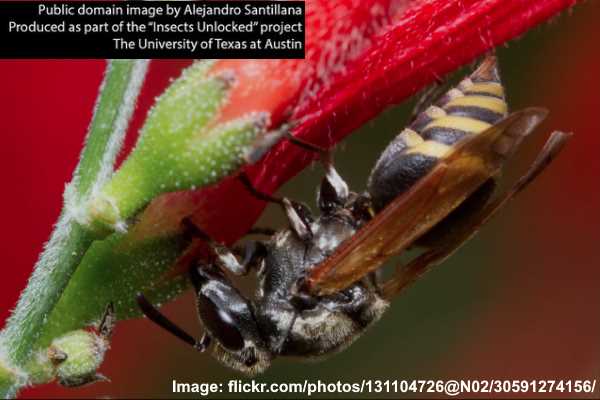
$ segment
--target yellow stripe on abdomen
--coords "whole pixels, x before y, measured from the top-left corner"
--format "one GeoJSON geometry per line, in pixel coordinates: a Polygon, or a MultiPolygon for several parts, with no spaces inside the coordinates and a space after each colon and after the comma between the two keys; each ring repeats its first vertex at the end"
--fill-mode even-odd
{"type": "Polygon", "coordinates": [[[504,90],[501,84],[496,82],[477,82],[467,86],[462,90],[467,94],[478,94],[491,96],[499,98],[504,98],[504,90]]]}
{"type": "Polygon", "coordinates": [[[452,150],[452,146],[447,145],[436,141],[431,140],[427,140],[416,146],[406,150],[405,155],[416,154],[420,154],[426,156],[435,158],[440,159],[446,156],[452,150]]]}
{"type": "Polygon", "coordinates": [[[456,107],[476,107],[485,109],[501,115],[505,115],[507,111],[507,104],[501,99],[494,97],[485,96],[477,95],[467,95],[469,96],[458,97],[452,100],[444,106],[445,108],[456,107]]]}
{"type": "Polygon", "coordinates": [[[406,128],[401,132],[399,137],[408,148],[414,147],[420,144],[424,141],[422,137],[415,131],[409,128],[406,128]]]}
{"type": "Polygon", "coordinates": [[[455,116],[446,116],[437,119],[428,124],[423,130],[423,133],[426,133],[428,129],[434,128],[447,129],[462,131],[467,133],[476,134],[480,133],[492,126],[492,125],[486,122],[467,117],[455,116]]]}

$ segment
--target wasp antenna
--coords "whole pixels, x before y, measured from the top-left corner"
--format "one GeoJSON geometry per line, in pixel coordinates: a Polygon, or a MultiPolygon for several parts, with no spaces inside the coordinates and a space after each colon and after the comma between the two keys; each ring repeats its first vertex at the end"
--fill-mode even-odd
{"type": "Polygon", "coordinates": [[[138,293],[136,299],[138,305],[145,316],[153,322],[176,337],[200,351],[204,351],[206,349],[205,345],[206,339],[202,338],[199,342],[165,316],[150,303],[142,293],[138,293]]]}

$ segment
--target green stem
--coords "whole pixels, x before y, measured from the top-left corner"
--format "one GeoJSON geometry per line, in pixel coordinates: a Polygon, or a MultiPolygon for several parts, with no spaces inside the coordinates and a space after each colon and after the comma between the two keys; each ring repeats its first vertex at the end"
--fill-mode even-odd
{"type": "MultiPolygon", "coordinates": [[[[67,186],[64,196],[64,205],[58,222],[35,267],[27,286],[21,295],[13,314],[8,320],[5,328],[0,334],[0,358],[9,364],[0,367],[17,370],[23,370],[36,345],[43,328],[48,322],[48,317],[61,296],[86,251],[94,239],[94,235],[77,223],[78,211],[92,192],[106,182],[112,173],[115,160],[121,147],[132,112],[149,64],[147,60],[118,60],[109,62],[79,164],[75,170],[72,182],[67,186]]],[[[14,392],[22,382],[11,382],[10,386],[5,384],[11,380],[2,379],[0,387],[0,394],[7,396],[14,392]]],[[[8,376],[0,371],[0,375],[8,376]]]]}
{"type": "Polygon", "coordinates": [[[113,60],[108,63],[104,81],[101,86],[97,105],[79,164],[74,173],[74,180],[78,193],[82,199],[93,189],[103,186],[112,174],[115,160],[122,145],[136,101],[145,78],[148,66],[148,60],[113,60]]]}
{"type": "Polygon", "coordinates": [[[63,211],[52,235],[34,270],[26,288],[22,293],[16,308],[2,333],[2,345],[7,354],[10,361],[16,365],[23,365],[27,360],[40,334],[48,316],[58,301],[85,252],[94,240],[93,236],[70,218],[68,213],[63,211]]]}

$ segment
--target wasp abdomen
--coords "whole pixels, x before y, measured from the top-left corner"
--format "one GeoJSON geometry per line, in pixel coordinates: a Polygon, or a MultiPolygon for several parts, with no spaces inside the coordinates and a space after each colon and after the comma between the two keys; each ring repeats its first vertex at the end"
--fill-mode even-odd
{"type": "Polygon", "coordinates": [[[466,136],[478,134],[488,129],[507,115],[507,105],[504,99],[504,91],[500,81],[495,58],[490,56],[475,72],[441,97],[437,102],[418,115],[409,128],[402,131],[383,153],[371,173],[368,184],[368,190],[373,200],[373,206],[377,212],[397,196],[407,190],[431,170],[438,161],[449,154],[453,146],[466,136]]]}
{"type": "Polygon", "coordinates": [[[412,153],[410,154],[404,154],[397,158],[391,160],[387,168],[379,170],[377,173],[371,175],[370,183],[368,189],[372,199],[373,207],[376,211],[381,210],[399,194],[407,190],[413,185],[433,167],[438,162],[438,158],[420,153],[412,153]]]}

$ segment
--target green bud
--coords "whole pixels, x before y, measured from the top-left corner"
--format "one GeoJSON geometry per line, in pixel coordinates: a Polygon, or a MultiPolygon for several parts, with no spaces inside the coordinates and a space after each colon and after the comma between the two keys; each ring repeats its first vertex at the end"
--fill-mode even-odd
{"type": "Polygon", "coordinates": [[[264,136],[269,117],[269,113],[251,113],[240,118],[215,125],[214,121],[220,108],[227,100],[227,95],[234,78],[230,73],[209,74],[211,62],[198,62],[191,66],[158,99],[148,116],[135,147],[121,167],[103,188],[92,195],[87,208],[90,226],[102,236],[114,230],[124,231],[128,220],[161,193],[192,189],[215,183],[233,172],[247,161],[247,156],[255,147],[257,139],[264,136]]]}
{"type": "Polygon", "coordinates": [[[28,383],[39,384],[46,383],[56,379],[62,386],[73,387],[83,385],[107,379],[97,372],[109,347],[109,340],[115,325],[116,317],[113,304],[109,303],[106,307],[100,322],[93,331],[89,330],[79,329],[68,332],[54,339],[47,348],[37,351],[26,365],[28,383]]]}
{"type": "Polygon", "coordinates": [[[220,76],[208,76],[208,71],[212,63],[208,62],[198,62],[187,69],[158,99],[149,113],[135,148],[120,168],[99,193],[92,193],[89,208],[91,222],[99,228],[118,229],[121,222],[148,202],[161,191],[161,185],[167,185],[166,179],[170,176],[172,161],[186,148],[186,143],[212,119],[225,99],[230,82],[228,78],[220,76]]]}
{"type": "Polygon", "coordinates": [[[51,345],[47,349],[36,351],[25,367],[28,373],[28,382],[32,384],[43,384],[57,379],[61,385],[70,387],[79,386],[97,381],[103,378],[97,371],[109,346],[108,336],[81,329],[67,333],[52,341],[51,345]]]}
{"type": "Polygon", "coordinates": [[[97,381],[104,378],[96,372],[103,361],[105,353],[109,346],[107,338],[98,334],[84,330],[77,330],[66,334],[54,340],[48,350],[48,358],[52,364],[56,366],[56,377],[61,385],[68,386],[79,386],[97,381]]]}

